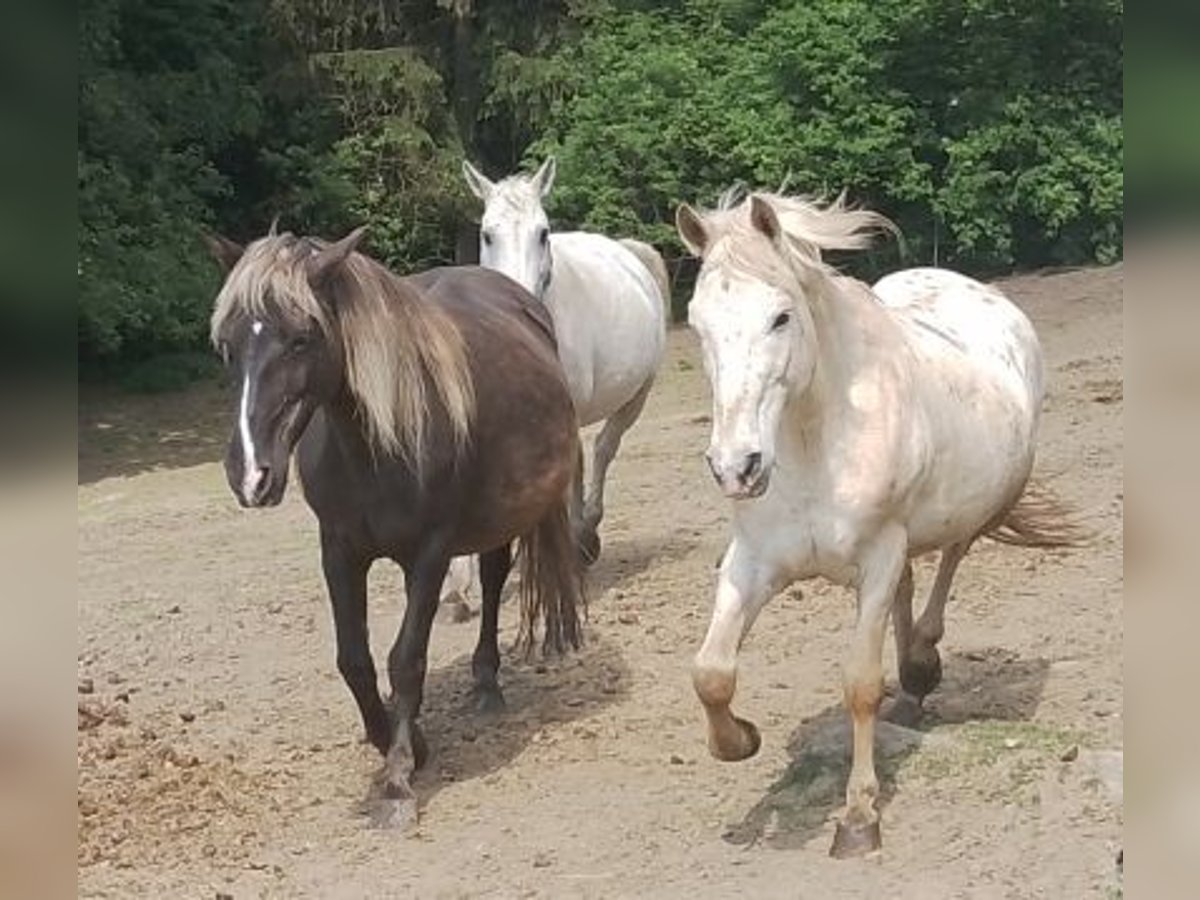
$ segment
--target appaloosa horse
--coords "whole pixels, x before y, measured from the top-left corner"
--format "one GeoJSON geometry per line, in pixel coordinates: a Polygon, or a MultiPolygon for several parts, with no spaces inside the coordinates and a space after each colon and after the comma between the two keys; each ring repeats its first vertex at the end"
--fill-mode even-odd
{"type": "Polygon", "coordinates": [[[712,434],[706,457],[714,478],[733,504],[732,540],[722,559],[712,620],[693,670],[693,683],[707,714],[710,752],[722,760],[739,760],[755,754],[761,742],[756,727],[731,713],[738,649],[764,603],[792,581],[819,576],[857,588],[858,619],[845,667],[844,696],[853,722],[853,764],[831,854],[847,857],[879,848],[878,784],[873,759],[874,726],[883,691],[882,646],[889,614],[894,615],[902,694],[897,709],[912,717],[941,677],[937,644],[943,633],[943,611],[956,566],[982,534],[1032,547],[1072,543],[1077,533],[1046,495],[1027,491],[1043,389],[1043,362],[1038,340],[1028,319],[996,290],[949,271],[917,268],[887,277],[872,289],[827,267],[820,251],[863,247],[870,233],[890,225],[874,213],[769,194],[755,194],[743,201],[729,195],[711,214],[681,206],[676,221],[684,242],[703,260],[688,318],[700,338],[713,397],[712,434]],[[934,550],[942,551],[935,583],[921,618],[913,624],[911,557],[934,550]]]}
{"type": "Polygon", "coordinates": [[[273,232],[243,248],[224,239],[212,238],[213,251],[230,271],[212,313],[212,339],[234,371],[239,385],[236,419],[225,462],[230,486],[243,507],[275,506],[283,497],[293,448],[305,497],[319,520],[321,559],[336,626],[338,667],[360,708],[368,739],[385,757],[381,795],[371,805],[378,824],[403,825],[416,821],[417,805],[410,778],[428,754],[418,723],[430,633],[441,584],[452,556],[480,553],[483,615],[472,665],[480,709],[499,710],[497,617],[500,593],[512,564],[511,543],[519,540],[522,563],[521,642],[530,647],[538,621],[544,622],[544,646],[560,650],[580,642],[581,576],[566,501],[578,451],[576,418],[556,353],[552,324],[542,306],[515,282],[482,268],[438,269],[403,279],[356,250],[362,228],[334,244],[273,232]],[[391,558],[404,570],[407,600],[403,623],[387,660],[392,696],[384,706],[368,644],[367,572],[374,559],[391,558]]]}

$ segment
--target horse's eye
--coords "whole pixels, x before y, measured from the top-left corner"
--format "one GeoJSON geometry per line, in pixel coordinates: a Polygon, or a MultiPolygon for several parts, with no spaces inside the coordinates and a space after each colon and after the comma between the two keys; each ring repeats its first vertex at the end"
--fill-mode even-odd
{"type": "Polygon", "coordinates": [[[491,246],[493,238],[491,232],[487,231],[483,231],[481,235],[484,245],[491,246]]]}
{"type": "Polygon", "coordinates": [[[774,331],[781,329],[789,323],[791,319],[790,313],[786,312],[782,312],[776,316],[771,326],[771,330],[774,331]]]}
{"type": "Polygon", "coordinates": [[[540,246],[545,247],[548,241],[548,237],[549,233],[547,228],[541,228],[538,233],[538,239],[540,246]]]}
{"type": "Polygon", "coordinates": [[[290,352],[297,353],[302,352],[307,349],[310,343],[310,336],[307,334],[301,334],[294,337],[289,343],[288,348],[290,352]]]}

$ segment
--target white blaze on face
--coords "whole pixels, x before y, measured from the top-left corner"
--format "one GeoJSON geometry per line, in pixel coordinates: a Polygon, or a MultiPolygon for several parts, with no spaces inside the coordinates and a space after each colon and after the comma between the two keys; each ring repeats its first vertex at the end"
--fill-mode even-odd
{"type": "MultiPolygon", "coordinates": [[[[255,450],[249,426],[249,407],[250,377],[248,372],[244,377],[240,406],[239,427],[243,453],[243,473],[242,494],[248,504],[252,501],[263,474],[256,460],[255,450]]],[[[252,324],[250,341],[262,333],[263,326],[262,322],[256,321],[252,324]]],[[[250,356],[248,347],[247,358],[250,356]]]]}

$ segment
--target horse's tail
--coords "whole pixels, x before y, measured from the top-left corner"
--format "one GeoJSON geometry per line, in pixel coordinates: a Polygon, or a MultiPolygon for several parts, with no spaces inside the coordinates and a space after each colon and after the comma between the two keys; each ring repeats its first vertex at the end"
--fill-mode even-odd
{"type": "Polygon", "coordinates": [[[563,652],[569,647],[578,648],[582,642],[581,613],[587,613],[580,557],[570,524],[565,496],[537,525],[533,531],[520,539],[519,546],[521,580],[520,589],[520,624],[517,644],[528,654],[535,644],[535,632],[540,619],[543,623],[543,651],[563,652]]]}
{"type": "Polygon", "coordinates": [[[671,301],[669,273],[662,257],[655,248],[648,244],[634,239],[622,239],[618,242],[635,255],[650,273],[659,291],[663,306],[664,322],[669,322],[671,317],[671,301]]]}
{"type": "Polygon", "coordinates": [[[984,531],[987,536],[1000,543],[1033,548],[1050,548],[1077,547],[1086,543],[1091,536],[1087,529],[1078,521],[1077,514],[1054,495],[1047,486],[1030,481],[1018,500],[999,521],[984,531]]]}

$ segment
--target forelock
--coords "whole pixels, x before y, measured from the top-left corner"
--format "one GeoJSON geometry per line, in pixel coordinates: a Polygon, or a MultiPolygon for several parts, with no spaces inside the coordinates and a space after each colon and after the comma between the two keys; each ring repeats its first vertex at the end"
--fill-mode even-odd
{"type": "Polygon", "coordinates": [[[542,211],[541,198],[538,189],[533,185],[533,177],[519,174],[510,176],[496,183],[494,191],[488,205],[488,213],[512,216],[532,216],[542,211]]]}

